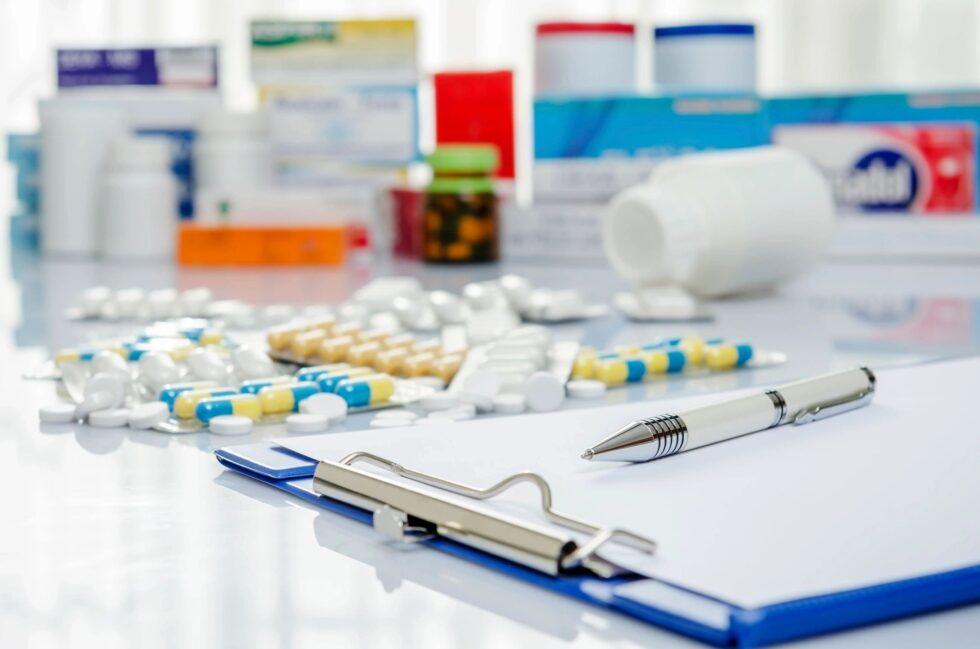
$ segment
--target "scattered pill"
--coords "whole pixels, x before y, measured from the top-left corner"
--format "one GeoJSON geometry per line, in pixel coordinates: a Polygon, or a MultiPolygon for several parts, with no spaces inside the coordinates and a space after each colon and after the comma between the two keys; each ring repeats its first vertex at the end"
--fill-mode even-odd
{"type": "Polygon", "coordinates": [[[752,346],[745,344],[738,344],[736,345],[722,345],[708,346],[704,351],[704,363],[710,368],[715,370],[728,369],[742,366],[752,359],[754,353],[752,346]]]}
{"type": "Polygon", "coordinates": [[[39,418],[42,423],[68,423],[76,421],[75,412],[75,405],[70,403],[57,403],[44,406],[39,410],[39,418]]]}
{"type": "Polygon", "coordinates": [[[442,379],[432,376],[420,376],[409,379],[413,382],[420,385],[437,390],[443,390],[446,385],[442,379]]]}
{"type": "Polygon", "coordinates": [[[459,399],[462,404],[472,404],[478,412],[484,413],[492,411],[493,407],[492,396],[471,392],[464,391],[459,392],[459,399]]]}
{"type": "Polygon", "coordinates": [[[388,374],[373,374],[345,379],[338,384],[335,390],[335,394],[343,398],[347,403],[349,407],[359,407],[382,404],[386,403],[393,396],[395,388],[394,380],[388,374]]]}
{"type": "Polygon", "coordinates": [[[383,418],[402,419],[412,421],[419,418],[418,414],[412,411],[405,409],[390,409],[388,410],[383,410],[376,414],[374,418],[383,418]]]}
{"type": "Polygon", "coordinates": [[[432,412],[451,409],[459,405],[459,397],[455,394],[443,391],[425,395],[418,402],[420,407],[427,412],[432,412]]]}
{"type": "Polygon", "coordinates": [[[99,428],[113,428],[127,426],[129,418],[129,410],[120,408],[95,411],[89,414],[87,421],[89,425],[99,428]]]}
{"type": "Polygon", "coordinates": [[[647,366],[642,358],[631,358],[623,359],[617,357],[599,361],[595,366],[594,378],[607,385],[620,385],[624,383],[641,381],[647,373],[647,366]]]}
{"type": "Polygon", "coordinates": [[[410,426],[414,424],[416,420],[406,419],[401,419],[388,417],[384,418],[375,416],[370,422],[370,427],[375,428],[389,428],[410,426]]]}
{"type": "Polygon", "coordinates": [[[316,381],[322,375],[331,372],[347,369],[351,366],[347,363],[333,363],[329,364],[312,366],[300,369],[296,374],[296,380],[301,381],[316,381]]]}
{"type": "Polygon", "coordinates": [[[175,416],[181,419],[189,419],[194,418],[197,404],[204,399],[213,397],[228,396],[239,393],[237,389],[229,387],[210,387],[186,391],[178,395],[174,402],[172,411],[175,416]]]}
{"type": "Polygon", "coordinates": [[[587,379],[573,379],[567,383],[566,387],[568,396],[574,399],[582,399],[586,400],[593,399],[600,399],[606,392],[606,385],[600,381],[587,379]]]}
{"type": "Polygon", "coordinates": [[[527,379],[524,385],[523,391],[528,408],[534,411],[543,412],[555,410],[563,403],[565,396],[564,384],[555,376],[546,372],[537,372],[527,379]]]}
{"type": "Polygon", "coordinates": [[[227,363],[216,352],[202,348],[195,348],[187,357],[186,361],[189,369],[194,376],[203,380],[222,381],[227,377],[228,371],[227,363]]]}
{"type": "Polygon", "coordinates": [[[275,385],[280,385],[289,383],[294,380],[292,376],[284,375],[273,377],[254,379],[243,381],[240,386],[238,391],[242,393],[251,394],[257,394],[263,388],[275,385]]]}
{"type": "Polygon", "coordinates": [[[259,390],[258,394],[261,404],[262,412],[267,415],[291,412],[297,412],[301,401],[321,391],[320,387],[317,383],[310,381],[273,385],[265,387],[259,390]]]}
{"type": "Polygon", "coordinates": [[[241,435],[250,433],[253,428],[253,420],[246,416],[228,415],[219,415],[210,419],[208,423],[209,430],[214,434],[225,435],[241,435]]]}
{"type": "Polygon", "coordinates": [[[641,352],[640,357],[643,361],[646,368],[646,373],[651,374],[674,373],[682,371],[687,363],[687,356],[685,352],[679,349],[667,349],[647,352],[641,352]]]}
{"type": "Polygon", "coordinates": [[[162,386],[158,399],[167,405],[168,409],[172,410],[175,400],[181,393],[196,389],[211,387],[215,387],[216,383],[212,381],[190,381],[192,382],[173,383],[162,386]]]}
{"type": "Polygon", "coordinates": [[[246,394],[236,394],[227,396],[206,398],[198,403],[195,410],[195,417],[207,425],[213,418],[224,415],[236,415],[246,417],[254,421],[259,419],[262,415],[262,403],[257,395],[246,394]]]}
{"type": "Polygon", "coordinates": [[[138,365],[140,377],[146,385],[154,387],[176,382],[180,377],[180,371],[172,357],[164,352],[155,351],[144,354],[139,360],[138,365]]]}
{"type": "Polygon", "coordinates": [[[232,361],[239,376],[244,379],[252,379],[270,376],[276,372],[275,367],[272,361],[264,350],[252,346],[244,345],[232,350],[232,361]]]}
{"type": "Polygon", "coordinates": [[[348,403],[341,397],[333,393],[320,392],[322,393],[312,395],[300,402],[300,413],[307,414],[315,414],[327,416],[331,424],[336,424],[342,422],[346,418],[348,411],[348,403]]]}
{"type": "Polygon", "coordinates": [[[154,401],[137,405],[129,410],[129,415],[128,424],[131,428],[140,429],[147,429],[167,419],[169,410],[164,402],[160,401],[154,401]]]}
{"type": "Polygon", "coordinates": [[[84,399],[75,406],[75,417],[83,420],[89,413],[99,410],[121,407],[125,401],[128,385],[116,373],[97,373],[87,380],[84,387],[84,399]]]}
{"type": "Polygon", "coordinates": [[[352,378],[374,374],[375,372],[372,368],[364,367],[353,367],[346,369],[338,370],[320,375],[316,382],[319,386],[322,392],[330,393],[334,392],[341,381],[352,378]]]}
{"type": "Polygon", "coordinates": [[[499,394],[493,397],[493,408],[494,412],[505,414],[518,414],[524,412],[526,405],[526,400],[523,394],[506,393],[504,394],[499,394]]]}
{"type": "Polygon", "coordinates": [[[290,414],[286,419],[287,432],[297,434],[313,434],[326,431],[329,427],[331,422],[329,417],[323,414],[305,413],[290,414]]]}
{"type": "Polygon", "coordinates": [[[462,383],[462,388],[465,392],[486,397],[491,398],[500,392],[501,386],[501,379],[498,373],[484,369],[477,369],[467,376],[462,383]]]}

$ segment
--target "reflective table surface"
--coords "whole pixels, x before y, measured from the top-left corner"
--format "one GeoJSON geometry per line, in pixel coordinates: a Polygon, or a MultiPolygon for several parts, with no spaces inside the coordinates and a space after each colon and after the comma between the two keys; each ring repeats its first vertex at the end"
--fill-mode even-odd
{"type": "MultiPolygon", "coordinates": [[[[211,453],[217,447],[279,436],[283,430],[266,426],[243,438],[224,438],[205,433],[180,436],[125,429],[93,429],[80,425],[38,425],[37,408],[55,399],[54,383],[20,378],[48,357],[50,349],[133,332],[134,323],[79,323],[64,318],[81,289],[95,285],[152,288],[210,286],[218,298],[239,298],[259,305],[337,303],[378,273],[417,275],[426,288],[460,289],[466,282],[515,271],[546,287],[578,287],[593,301],[604,302],[623,285],[605,268],[521,266],[429,268],[406,262],[356,265],[340,270],[188,270],[166,265],[124,266],[83,261],[52,261],[19,251],[5,258],[0,275],[3,362],[0,366],[0,513],[0,637],[8,647],[402,647],[701,646],[687,639],[597,607],[585,605],[424,548],[393,547],[368,527],[326,512],[221,468],[211,453]]],[[[694,331],[748,342],[789,355],[786,365],[706,378],[654,383],[610,392],[608,402],[710,391],[786,380],[858,363],[880,366],[976,353],[980,346],[980,266],[825,265],[775,292],[709,304],[716,320],[695,325],[631,324],[614,315],[555,327],[555,336],[604,347],[694,331]]],[[[980,606],[972,606],[796,643],[808,647],[880,647],[959,646],[980,635],[980,606]]],[[[367,415],[349,417],[345,429],[366,428],[367,415]]]]}

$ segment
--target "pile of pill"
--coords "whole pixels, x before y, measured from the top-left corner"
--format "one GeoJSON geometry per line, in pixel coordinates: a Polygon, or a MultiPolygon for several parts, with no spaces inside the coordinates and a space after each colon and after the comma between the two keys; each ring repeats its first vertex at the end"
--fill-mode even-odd
{"type": "Polygon", "coordinates": [[[704,339],[696,335],[668,338],[637,346],[622,346],[607,352],[600,352],[591,348],[582,348],[573,363],[572,378],[576,380],[595,380],[607,386],[615,386],[642,381],[652,376],[679,373],[692,368],[702,368],[714,371],[724,371],[746,366],[756,355],[752,346],[745,344],[727,344],[721,339],[704,339]]]}
{"type": "Polygon", "coordinates": [[[340,363],[369,368],[381,373],[404,377],[434,376],[448,384],[463,363],[464,355],[461,351],[447,353],[437,339],[420,340],[409,334],[397,333],[382,329],[362,329],[357,322],[338,323],[334,316],[325,316],[318,319],[295,322],[270,329],[266,335],[271,354],[278,358],[295,362],[327,365],[340,363]]]}

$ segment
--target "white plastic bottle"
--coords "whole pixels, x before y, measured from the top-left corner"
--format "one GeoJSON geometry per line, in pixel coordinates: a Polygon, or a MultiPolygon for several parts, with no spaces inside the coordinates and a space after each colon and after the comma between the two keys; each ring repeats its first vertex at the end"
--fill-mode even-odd
{"type": "Polygon", "coordinates": [[[99,253],[108,258],[149,259],[166,259],[174,256],[177,223],[178,187],[170,169],[172,158],[171,144],[165,139],[154,137],[127,137],[115,140],[109,150],[101,182],[99,225],[99,253]]]}
{"type": "Polygon", "coordinates": [[[194,165],[195,181],[198,187],[204,189],[227,189],[242,188],[253,189],[270,185],[273,178],[273,163],[266,116],[260,112],[252,113],[232,112],[222,110],[209,113],[199,124],[199,130],[194,146],[194,165]]]}
{"type": "Polygon", "coordinates": [[[678,286],[702,297],[716,297],[769,287],[810,267],[827,247],[833,235],[835,217],[831,191],[825,179],[807,159],[791,149],[769,146],[723,152],[688,155],[660,164],[647,182],[624,191],[614,198],[602,218],[602,235],[606,254],[615,270],[638,288],[678,286]]]}

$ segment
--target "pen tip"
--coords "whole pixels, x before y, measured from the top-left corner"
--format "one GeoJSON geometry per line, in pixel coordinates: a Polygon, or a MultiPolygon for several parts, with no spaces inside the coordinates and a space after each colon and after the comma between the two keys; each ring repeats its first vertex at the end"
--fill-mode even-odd
{"type": "Polygon", "coordinates": [[[580,457],[583,459],[588,460],[592,460],[594,455],[594,451],[590,448],[583,452],[580,457]]]}

